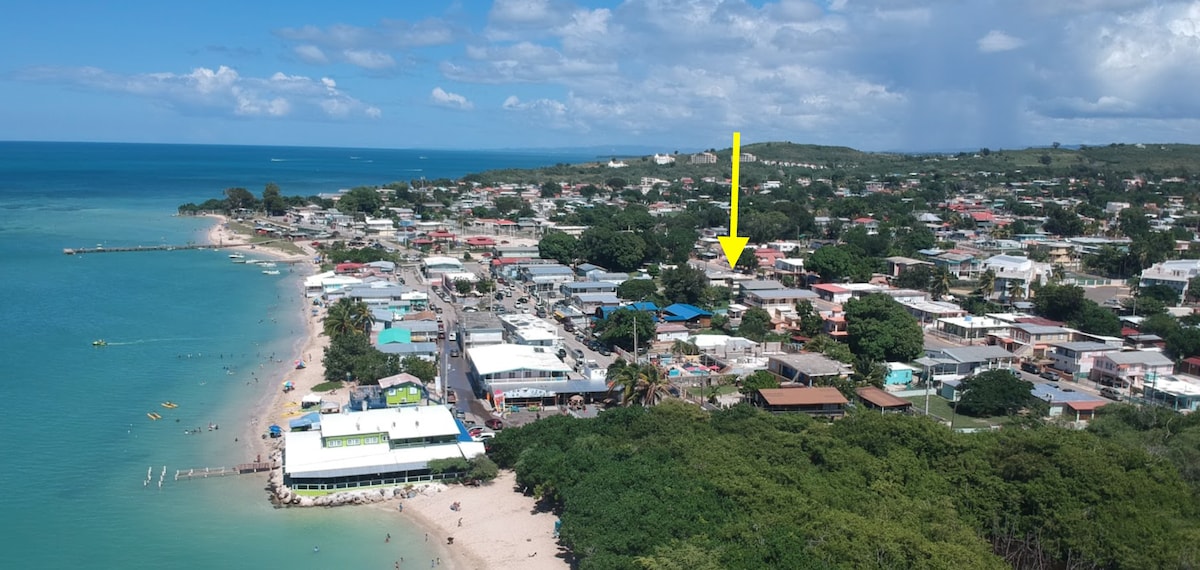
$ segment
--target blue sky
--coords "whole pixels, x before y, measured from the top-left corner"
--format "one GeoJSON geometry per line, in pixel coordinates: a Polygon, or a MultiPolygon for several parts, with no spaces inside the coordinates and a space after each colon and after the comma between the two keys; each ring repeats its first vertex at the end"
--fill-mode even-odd
{"type": "Polygon", "coordinates": [[[120,3],[19,1],[7,6],[0,27],[0,140],[62,140],[470,149],[632,145],[669,151],[728,146],[732,130],[742,131],[743,142],[774,140],[851,146],[868,150],[937,150],[1121,142],[1200,142],[1200,1],[1140,0],[514,0],[435,2],[224,1],[186,2],[127,0],[120,3]]]}

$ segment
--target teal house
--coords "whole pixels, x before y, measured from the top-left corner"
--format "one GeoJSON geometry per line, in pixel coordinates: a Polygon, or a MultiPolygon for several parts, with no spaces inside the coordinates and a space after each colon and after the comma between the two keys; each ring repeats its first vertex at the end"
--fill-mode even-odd
{"type": "Polygon", "coordinates": [[[412,342],[412,334],[410,330],[403,328],[388,328],[379,332],[378,336],[377,345],[383,345],[393,343],[401,343],[408,344],[412,342]]]}
{"type": "Polygon", "coordinates": [[[884,380],[885,385],[907,385],[913,382],[914,373],[917,369],[904,363],[894,362],[890,362],[885,364],[888,370],[884,380]]]}
{"type": "Polygon", "coordinates": [[[417,377],[406,373],[396,375],[380,379],[379,386],[388,408],[395,407],[419,405],[426,396],[424,386],[417,377]]]}

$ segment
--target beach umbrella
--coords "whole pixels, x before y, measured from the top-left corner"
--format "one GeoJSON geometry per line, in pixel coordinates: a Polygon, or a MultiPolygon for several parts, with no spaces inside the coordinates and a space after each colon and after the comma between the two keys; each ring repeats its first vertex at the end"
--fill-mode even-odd
{"type": "Polygon", "coordinates": [[[303,360],[296,360],[294,364],[296,369],[301,369],[305,368],[306,364],[303,360]]]}

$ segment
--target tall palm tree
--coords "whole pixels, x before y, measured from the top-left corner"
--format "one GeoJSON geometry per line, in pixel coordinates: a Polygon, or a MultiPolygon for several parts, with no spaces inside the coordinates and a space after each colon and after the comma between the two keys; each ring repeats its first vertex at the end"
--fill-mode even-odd
{"type": "Polygon", "coordinates": [[[934,272],[929,291],[934,300],[939,300],[943,297],[949,294],[953,277],[945,267],[939,267],[934,272]]]}
{"type": "Polygon", "coordinates": [[[1025,291],[1024,288],[1024,283],[1022,280],[1012,279],[1008,281],[1007,292],[1009,303],[1021,300],[1024,296],[1025,291]]]}
{"type": "Polygon", "coordinates": [[[323,323],[324,332],[332,338],[347,334],[369,334],[374,320],[369,308],[363,301],[355,302],[347,298],[343,298],[330,306],[323,323]]]}
{"type": "Polygon", "coordinates": [[[651,364],[640,365],[636,364],[628,364],[615,371],[615,375],[610,375],[609,388],[609,393],[620,392],[622,404],[626,406],[636,405],[651,406],[658,404],[669,395],[669,383],[667,379],[657,367],[651,364]]]}
{"type": "Polygon", "coordinates": [[[1061,282],[1065,278],[1066,274],[1065,267],[1061,264],[1054,264],[1050,273],[1050,281],[1056,284],[1061,282]]]}
{"type": "Polygon", "coordinates": [[[982,295],[985,300],[989,299],[995,292],[995,281],[996,277],[995,273],[992,269],[988,269],[979,275],[977,291],[982,295]]]}

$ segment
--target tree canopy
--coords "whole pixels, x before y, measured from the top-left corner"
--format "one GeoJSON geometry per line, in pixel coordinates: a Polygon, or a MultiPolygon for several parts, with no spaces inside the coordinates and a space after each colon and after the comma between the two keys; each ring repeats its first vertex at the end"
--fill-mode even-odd
{"type": "Polygon", "coordinates": [[[1009,370],[989,370],[963,380],[961,399],[958,404],[958,411],[971,416],[982,417],[1008,415],[1012,415],[1026,409],[1034,409],[1041,410],[1040,406],[1043,402],[1031,394],[1033,387],[1032,383],[1022,379],[1009,370]]]}
{"type": "Polygon", "coordinates": [[[1197,417],[1137,423],[1103,417],[1096,424],[1104,429],[1088,432],[1043,426],[966,435],[956,434],[923,417],[858,412],[829,426],[800,415],[764,413],[744,405],[710,413],[689,404],[667,401],[657,406],[610,409],[593,420],[556,416],[498,434],[489,453],[501,467],[515,469],[518,485],[542,499],[562,519],[561,541],[576,557],[580,570],[631,568],[730,568],[753,569],[800,568],[974,569],[1031,568],[1189,568],[1200,562],[1200,546],[1192,539],[1200,529],[1194,480],[1182,477],[1180,465],[1197,465],[1197,417]],[[1172,460],[1150,454],[1146,449],[1164,438],[1172,460]],[[1165,438],[1183,430],[1189,439],[1165,438]]]}
{"type": "Polygon", "coordinates": [[[872,263],[858,247],[847,245],[822,246],[810,255],[806,263],[807,268],[818,273],[824,281],[835,282],[847,278],[857,281],[865,281],[869,279],[874,268],[872,263]]]}
{"type": "Polygon", "coordinates": [[[923,351],[923,331],[917,320],[892,298],[883,294],[873,294],[847,301],[844,305],[849,345],[855,355],[874,361],[887,362],[907,362],[918,358],[923,351]]]}
{"type": "Polygon", "coordinates": [[[757,307],[753,307],[744,312],[740,323],[737,329],[739,335],[746,338],[757,341],[762,341],[765,337],[767,333],[773,329],[770,314],[764,309],[757,307]]]}
{"type": "Polygon", "coordinates": [[[553,259],[564,264],[569,264],[573,263],[578,249],[578,240],[574,237],[561,231],[550,231],[544,235],[538,243],[539,257],[546,259],[553,259]]]}
{"type": "Polygon", "coordinates": [[[636,325],[636,339],[639,345],[643,347],[649,346],[653,342],[655,329],[653,319],[648,312],[629,309],[619,309],[612,312],[604,319],[597,323],[596,328],[599,338],[602,342],[611,346],[618,346],[628,351],[632,351],[634,347],[636,325]]]}
{"type": "Polygon", "coordinates": [[[662,284],[664,300],[670,303],[679,303],[696,304],[702,299],[708,285],[708,280],[703,270],[697,269],[685,264],[664,270],[660,277],[662,284]]]}

